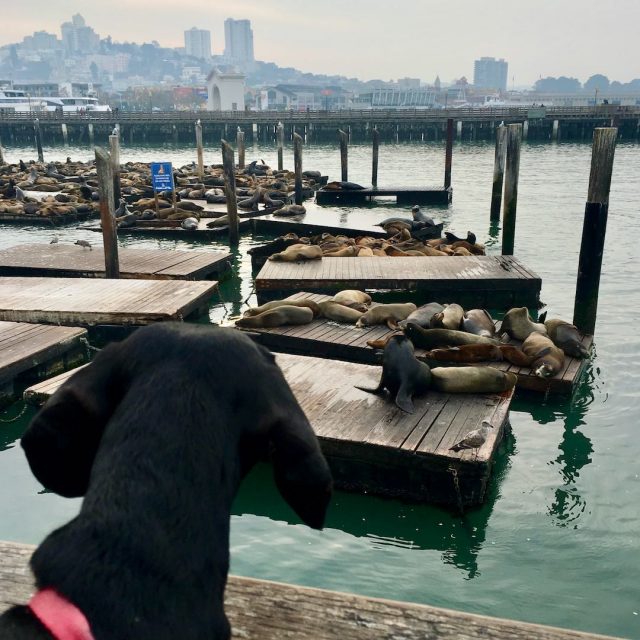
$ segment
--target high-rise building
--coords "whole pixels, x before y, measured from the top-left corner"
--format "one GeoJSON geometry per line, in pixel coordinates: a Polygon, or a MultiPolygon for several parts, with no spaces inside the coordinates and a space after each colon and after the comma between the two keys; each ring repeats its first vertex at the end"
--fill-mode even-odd
{"type": "Polygon", "coordinates": [[[194,27],[189,30],[184,31],[185,50],[186,54],[200,59],[207,59],[211,58],[211,34],[209,30],[204,30],[194,27]]]}
{"type": "Polygon", "coordinates": [[[508,63],[502,58],[497,60],[492,57],[483,57],[474,62],[474,86],[487,89],[494,89],[502,91],[506,91],[507,83],[508,63]]]}
{"type": "Polygon", "coordinates": [[[253,37],[250,20],[235,20],[230,18],[225,21],[225,49],[224,53],[226,57],[235,62],[241,63],[254,62],[253,37]]]}
{"type": "Polygon", "coordinates": [[[66,22],[61,25],[61,31],[63,44],[66,51],[71,54],[78,53],[92,53],[97,51],[99,47],[99,35],[90,27],[86,26],[85,19],[79,14],[72,16],[72,22],[66,22]]]}

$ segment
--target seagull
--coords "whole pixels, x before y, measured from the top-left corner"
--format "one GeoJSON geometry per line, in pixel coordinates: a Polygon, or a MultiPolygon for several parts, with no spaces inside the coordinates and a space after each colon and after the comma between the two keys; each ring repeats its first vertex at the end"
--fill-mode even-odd
{"type": "Polygon", "coordinates": [[[85,240],[75,240],[77,241],[73,244],[80,246],[84,248],[89,248],[89,250],[92,250],[91,243],[85,240]]]}
{"type": "Polygon", "coordinates": [[[24,202],[25,196],[25,194],[23,190],[18,186],[16,186],[15,189],[15,197],[17,201],[24,202]]]}
{"type": "Polygon", "coordinates": [[[482,426],[478,429],[476,429],[469,432],[457,443],[448,449],[456,452],[465,449],[476,449],[476,458],[479,449],[485,442],[490,430],[494,426],[486,420],[482,420],[482,426]]]}
{"type": "Polygon", "coordinates": [[[57,244],[59,240],[57,235],[55,235],[50,242],[50,244],[57,244]]]}

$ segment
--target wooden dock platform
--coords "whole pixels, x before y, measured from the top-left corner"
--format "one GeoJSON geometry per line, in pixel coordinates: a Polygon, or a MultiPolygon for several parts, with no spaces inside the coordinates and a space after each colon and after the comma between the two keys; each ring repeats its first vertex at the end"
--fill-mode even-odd
{"type": "MultiPolygon", "coordinates": [[[[479,505],[483,502],[496,450],[507,426],[507,417],[513,390],[499,394],[445,394],[430,390],[424,397],[414,398],[415,414],[406,414],[386,399],[357,389],[355,385],[368,387],[377,385],[381,371],[379,367],[286,354],[277,354],[277,361],[294,393],[309,419],[332,469],[336,486],[351,491],[371,493],[419,502],[468,507],[479,505]],[[470,451],[453,452],[448,448],[469,431],[479,427],[484,419],[495,426],[486,442],[477,453],[470,451]],[[457,474],[459,493],[454,482],[454,469],[457,474]]],[[[72,374],[68,373],[27,389],[24,400],[40,405],[72,374]]]]}
{"type": "Polygon", "coordinates": [[[0,321],[0,407],[16,400],[17,387],[48,377],[77,366],[87,359],[87,350],[82,340],[87,337],[87,330],[80,328],[0,321]]]}
{"type": "MultiPolygon", "coordinates": [[[[294,640],[370,640],[374,638],[396,638],[406,640],[423,640],[428,637],[444,640],[510,639],[515,640],[607,640],[606,637],[552,627],[488,617],[424,605],[366,597],[236,576],[229,576],[225,592],[225,611],[231,624],[233,637],[248,640],[280,640],[285,637],[294,640]]],[[[16,603],[26,603],[34,590],[34,582],[28,563],[36,546],[12,542],[0,541],[0,613],[16,603]]]]}
{"type": "MultiPolygon", "coordinates": [[[[117,231],[118,235],[126,235],[156,237],[169,237],[173,239],[196,240],[205,240],[216,239],[227,236],[230,228],[226,226],[210,228],[206,225],[213,220],[209,218],[203,218],[199,221],[197,229],[191,230],[185,230],[180,227],[180,221],[160,220],[141,221],[141,224],[133,227],[118,227],[117,231]]],[[[247,231],[251,229],[251,219],[248,218],[239,220],[239,231],[247,231]]],[[[82,227],[86,230],[102,233],[101,226],[91,226],[82,227]]]]}
{"type": "Polygon", "coordinates": [[[335,205],[344,204],[363,204],[377,197],[395,197],[398,204],[414,205],[419,204],[424,205],[428,204],[447,205],[452,201],[452,187],[446,188],[442,186],[415,187],[407,186],[405,187],[371,187],[355,190],[340,190],[321,188],[316,193],[316,203],[321,204],[335,205]]]}
{"type": "Polygon", "coordinates": [[[445,302],[456,301],[464,306],[497,309],[506,309],[516,306],[538,307],[542,279],[511,256],[446,256],[442,257],[413,257],[323,258],[319,260],[297,263],[268,261],[257,275],[255,283],[258,300],[263,301],[300,291],[329,293],[344,289],[414,291],[432,301],[445,302]]]}
{"type": "Polygon", "coordinates": [[[174,280],[163,281],[145,280],[116,280],[72,278],[0,277],[0,320],[36,323],[91,326],[96,325],[119,325],[134,326],[169,320],[180,320],[193,313],[206,309],[213,293],[217,290],[217,281],[197,282],[174,280]]]}
{"type": "Polygon", "coordinates": [[[261,234],[273,234],[282,235],[293,232],[301,236],[316,235],[322,233],[340,234],[352,237],[367,235],[372,237],[383,238],[387,237],[387,233],[380,227],[370,223],[364,222],[355,223],[346,221],[344,215],[341,216],[339,212],[322,212],[321,216],[316,212],[310,213],[301,216],[281,217],[270,215],[253,218],[251,222],[254,232],[261,234]]]}
{"type": "MultiPolygon", "coordinates": [[[[392,333],[385,325],[359,329],[352,325],[338,323],[321,317],[306,325],[269,328],[253,328],[248,331],[258,335],[259,342],[273,351],[341,360],[366,364],[377,364],[380,360],[380,352],[366,345],[367,341],[384,338],[392,333]]],[[[474,366],[491,366],[497,369],[514,373],[518,376],[517,390],[524,390],[541,393],[560,394],[571,394],[579,381],[589,360],[573,358],[567,356],[564,369],[553,377],[548,379],[538,378],[529,367],[519,367],[506,361],[479,363],[474,366]]],[[[327,295],[302,292],[289,296],[293,299],[306,298],[319,302],[330,299],[327,295]]],[[[416,356],[425,361],[431,366],[456,366],[445,362],[432,362],[425,357],[426,350],[416,347],[416,356]]],[[[582,343],[587,349],[591,348],[593,336],[583,336],[582,343]]],[[[510,339],[509,344],[520,347],[521,342],[510,339]]],[[[499,332],[500,321],[496,323],[499,332]]]]}
{"type": "MultiPolygon", "coordinates": [[[[72,244],[64,244],[60,242],[54,244],[30,244],[14,246],[0,251],[0,276],[96,277],[105,278],[105,265],[102,247],[96,246],[91,250],[72,244]]],[[[222,276],[231,270],[231,254],[227,252],[183,251],[178,250],[125,248],[120,247],[118,251],[121,278],[202,280],[222,276]]]]}

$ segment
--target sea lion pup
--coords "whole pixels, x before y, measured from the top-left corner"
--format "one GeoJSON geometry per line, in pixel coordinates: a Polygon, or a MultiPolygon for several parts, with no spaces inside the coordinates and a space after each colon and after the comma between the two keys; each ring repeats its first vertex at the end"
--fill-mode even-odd
{"type": "Polygon", "coordinates": [[[307,299],[285,299],[283,300],[276,300],[268,302],[260,306],[247,309],[242,316],[247,317],[252,317],[273,309],[283,306],[291,306],[306,307],[312,310],[314,317],[318,317],[321,313],[320,308],[317,302],[307,299]]]}
{"type": "Polygon", "coordinates": [[[351,308],[354,308],[360,311],[365,312],[372,301],[371,296],[364,292],[357,290],[343,290],[334,295],[331,300],[338,303],[351,308]]]}
{"type": "Polygon", "coordinates": [[[548,378],[554,376],[563,369],[565,360],[565,353],[558,347],[557,347],[549,337],[538,332],[534,331],[525,339],[522,345],[522,351],[527,355],[532,357],[532,361],[530,365],[536,376],[543,378],[548,378]]]}
{"type": "Polygon", "coordinates": [[[401,328],[404,328],[410,322],[424,328],[429,328],[431,320],[436,313],[440,313],[444,310],[444,306],[436,302],[431,302],[419,307],[404,320],[398,323],[401,328]]]}
{"type": "Polygon", "coordinates": [[[458,330],[461,324],[464,314],[464,309],[459,305],[454,303],[445,305],[443,311],[435,314],[432,318],[430,324],[431,328],[441,328],[453,330],[458,330]]]}
{"type": "Polygon", "coordinates": [[[354,308],[349,307],[334,301],[330,300],[318,303],[322,316],[330,320],[351,324],[355,324],[363,314],[363,312],[354,308]]]}
{"type": "Polygon", "coordinates": [[[517,377],[514,373],[506,372],[488,366],[486,367],[439,367],[432,370],[432,386],[439,391],[450,393],[498,393],[512,389],[517,381],[517,377]]]}
{"type": "Polygon", "coordinates": [[[392,304],[381,304],[374,307],[362,315],[356,324],[357,327],[370,326],[380,324],[386,324],[392,329],[396,328],[398,322],[407,318],[417,308],[415,304],[411,303],[396,303],[392,304]]]}
{"type": "Polygon", "coordinates": [[[283,251],[272,255],[268,257],[268,260],[273,261],[296,262],[296,261],[321,259],[323,254],[322,249],[315,245],[293,244],[283,251]]]}
{"type": "Polygon", "coordinates": [[[511,308],[505,315],[502,321],[501,328],[501,332],[505,332],[513,339],[524,341],[532,332],[536,331],[543,334],[547,332],[544,324],[533,322],[530,318],[527,307],[511,308]]]}
{"type": "Polygon", "coordinates": [[[429,350],[441,347],[466,345],[469,344],[498,344],[497,340],[471,334],[462,331],[445,329],[425,329],[413,323],[408,323],[404,329],[405,334],[410,338],[415,346],[429,350]]]}
{"type": "Polygon", "coordinates": [[[477,335],[493,338],[495,336],[496,330],[494,322],[490,314],[484,309],[473,309],[466,312],[463,317],[461,326],[464,331],[477,335]]]}
{"type": "Polygon", "coordinates": [[[358,386],[356,388],[372,393],[381,394],[384,389],[388,390],[399,408],[408,413],[414,413],[414,407],[412,399],[412,395],[418,395],[427,391],[431,382],[431,371],[428,365],[416,359],[413,346],[410,340],[402,334],[395,334],[389,339],[384,348],[381,379],[377,387],[372,389],[358,386]]]}
{"type": "Polygon", "coordinates": [[[283,305],[253,316],[240,318],[236,322],[236,326],[244,328],[269,328],[290,325],[301,325],[310,323],[314,318],[314,313],[310,308],[291,305],[283,305]]]}
{"type": "Polygon", "coordinates": [[[577,328],[573,325],[565,321],[558,319],[551,319],[544,322],[545,327],[549,336],[555,345],[564,351],[565,354],[576,358],[585,358],[589,357],[589,352],[581,342],[581,337],[577,328]]]}

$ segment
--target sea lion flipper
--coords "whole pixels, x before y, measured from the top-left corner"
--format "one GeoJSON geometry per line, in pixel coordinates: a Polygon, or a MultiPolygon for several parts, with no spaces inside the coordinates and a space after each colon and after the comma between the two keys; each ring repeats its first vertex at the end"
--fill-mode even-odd
{"type": "Polygon", "coordinates": [[[539,323],[544,323],[546,320],[548,311],[544,311],[543,313],[539,315],[538,320],[539,323]]]}
{"type": "Polygon", "coordinates": [[[414,412],[414,405],[410,396],[407,391],[407,388],[405,384],[403,384],[398,391],[395,400],[396,405],[405,412],[410,414],[414,412]]]}
{"type": "Polygon", "coordinates": [[[356,385],[354,385],[357,389],[370,393],[372,393],[377,395],[381,395],[384,389],[384,386],[382,380],[381,380],[377,388],[368,388],[356,385]]]}
{"type": "Polygon", "coordinates": [[[509,333],[505,332],[501,334],[500,339],[500,343],[505,344],[509,343],[510,339],[509,333]]]}
{"type": "Polygon", "coordinates": [[[389,329],[393,331],[400,331],[401,329],[395,319],[390,318],[386,320],[386,324],[389,329]]]}

